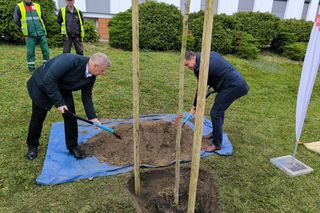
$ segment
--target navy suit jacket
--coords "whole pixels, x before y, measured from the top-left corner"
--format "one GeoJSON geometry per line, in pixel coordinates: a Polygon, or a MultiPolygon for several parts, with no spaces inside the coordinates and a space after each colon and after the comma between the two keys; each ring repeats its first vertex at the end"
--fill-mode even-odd
{"type": "Polygon", "coordinates": [[[63,96],[76,91],[81,90],[82,100],[87,117],[90,119],[96,118],[96,116],[92,100],[92,91],[96,77],[94,75],[86,78],[85,73],[89,58],[83,56],[71,54],[61,54],[49,60],[35,71],[27,83],[28,92],[33,102],[40,107],[46,110],[50,110],[53,105],[57,108],[61,106],[66,105],[63,96]]]}
{"type": "MultiPolygon", "coordinates": [[[[210,58],[208,72],[208,79],[207,84],[208,86],[213,88],[215,92],[219,92],[225,89],[231,88],[232,87],[236,87],[243,90],[247,92],[249,88],[245,80],[235,68],[218,53],[211,50],[210,54],[210,58]]],[[[194,73],[198,80],[199,77],[200,67],[200,53],[196,53],[196,63],[194,69],[194,73]]],[[[197,98],[197,92],[194,99],[194,106],[196,106],[197,98]]]]}

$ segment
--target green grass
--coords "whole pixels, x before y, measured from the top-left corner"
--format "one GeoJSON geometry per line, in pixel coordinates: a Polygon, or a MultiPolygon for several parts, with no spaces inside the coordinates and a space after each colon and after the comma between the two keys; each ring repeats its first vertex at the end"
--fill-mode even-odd
{"type": "MultiPolygon", "coordinates": [[[[201,160],[201,168],[211,172],[218,190],[222,212],[320,212],[320,156],[308,151],[302,146],[298,148],[297,158],[316,170],[308,175],[292,178],[288,177],[269,162],[270,158],[291,154],[293,150],[295,137],[295,114],[296,98],[301,72],[301,64],[265,52],[256,60],[249,61],[230,56],[225,56],[244,76],[250,86],[249,94],[234,103],[226,113],[224,129],[234,145],[234,154],[230,157],[215,156],[201,160]]],[[[126,186],[130,173],[107,177],[99,177],[92,180],[83,180],[55,186],[39,186],[35,184],[35,179],[41,171],[47,145],[51,123],[62,120],[61,115],[54,109],[50,111],[44,125],[39,156],[35,161],[28,161],[25,157],[27,148],[25,142],[31,111],[31,102],[28,96],[25,85],[29,77],[25,63],[26,51],[25,46],[16,46],[0,45],[2,56],[0,62],[0,82],[1,88],[0,105],[1,109],[0,124],[0,212],[135,212],[126,186]]],[[[176,113],[178,105],[178,77],[179,53],[142,52],[140,56],[141,100],[140,114],[161,113],[176,113]]],[[[104,51],[112,60],[112,67],[105,76],[98,78],[93,94],[96,111],[100,118],[127,118],[132,116],[132,82],[131,53],[109,48],[104,42],[96,45],[85,45],[86,56],[98,51],[104,51]]],[[[320,120],[319,116],[320,94],[319,80],[317,80],[304,126],[301,141],[317,141],[320,137],[318,131],[320,120]]],[[[185,72],[185,110],[187,111],[192,103],[196,84],[195,78],[191,72],[185,72]]],[[[79,93],[75,94],[78,115],[85,116],[79,93]]],[[[213,95],[207,100],[206,113],[208,115],[213,99],[213,95]]],[[[63,49],[51,49],[51,56],[59,54],[63,49]]],[[[37,55],[40,60],[41,53],[37,48],[37,55]]]]}

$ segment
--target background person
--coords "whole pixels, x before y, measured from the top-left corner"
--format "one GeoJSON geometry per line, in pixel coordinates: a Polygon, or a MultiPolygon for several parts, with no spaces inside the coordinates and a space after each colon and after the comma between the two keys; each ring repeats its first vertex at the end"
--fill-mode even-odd
{"type": "Polygon", "coordinates": [[[63,53],[70,53],[72,44],[73,43],[77,54],[82,55],[83,55],[83,45],[82,41],[84,37],[84,27],[83,22],[84,24],[82,12],[75,7],[74,4],[74,0],[66,0],[66,2],[67,6],[60,9],[58,15],[57,21],[61,26],[61,32],[64,36],[63,45],[64,43],[63,53]]]}
{"type": "Polygon", "coordinates": [[[25,37],[27,49],[27,62],[28,68],[31,74],[32,74],[35,69],[36,58],[35,55],[35,47],[38,42],[40,45],[43,57],[44,64],[49,58],[49,52],[48,43],[46,37],[46,30],[45,26],[46,20],[43,12],[40,5],[36,3],[34,3],[30,0],[25,0],[19,3],[18,3],[15,9],[14,16],[14,22],[21,28],[22,32],[25,37]]]}

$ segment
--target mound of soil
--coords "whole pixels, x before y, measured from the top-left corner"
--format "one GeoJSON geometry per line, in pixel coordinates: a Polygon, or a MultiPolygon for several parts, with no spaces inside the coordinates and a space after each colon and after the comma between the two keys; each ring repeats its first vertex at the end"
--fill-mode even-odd
{"type": "MultiPolygon", "coordinates": [[[[147,121],[140,123],[140,155],[141,163],[157,166],[166,166],[175,160],[175,145],[177,130],[177,126],[173,123],[165,121],[147,121]]],[[[122,166],[132,164],[134,163],[133,146],[133,124],[124,124],[116,127],[115,130],[117,134],[121,135],[122,139],[118,139],[110,133],[103,131],[97,135],[88,140],[88,142],[80,145],[88,156],[95,156],[102,162],[107,162],[111,165],[122,166]]],[[[193,130],[186,125],[182,128],[181,145],[181,160],[191,160],[192,152],[193,130]]],[[[203,143],[209,144],[211,140],[203,140],[203,143]]]]}
{"type": "MultiPolygon", "coordinates": [[[[145,213],[149,212],[156,213],[187,213],[189,184],[190,180],[190,169],[185,168],[181,168],[181,174],[179,194],[179,205],[176,205],[174,201],[174,192],[175,172],[174,168],[168,168],[166,169],[158,169],[141,173],[141,195],[139,198],[135,196],[134,189],[134,176],[128,182],[128,188],[132,196],[137,211],[145,213]]],[[[217,213],[221,212],[218,203],[217,192],[210,174],[200,169],[199,173],[195,212],[198,213],[217,213]]]]}

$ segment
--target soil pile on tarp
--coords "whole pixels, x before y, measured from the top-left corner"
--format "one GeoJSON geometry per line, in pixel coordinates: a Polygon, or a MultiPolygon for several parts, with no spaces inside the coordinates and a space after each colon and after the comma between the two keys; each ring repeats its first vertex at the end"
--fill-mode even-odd
{"type": "MultiPolygon", "coordinates": [[[[156,166],[164,166],[168,165],[175,160],[175,146],[176,142],[177,126],[173,123],[165,121],[146,121],[141,123],[140,124],[140,155],[141,163],[156,166]]],[[[107,162],[111,165],[122,166],[134,163],[133,146],[133,124],[122,124],[114,128],[117,134],[121,135],[122,139],[118,139],[110,133],[103,131],[97,135],[88,140],[88,142],[80,145],[88,156],[95,156],[102,162],[107,162]]],[[[182,128],[181,145],[181,160],[191,160],[192,152],[193,130],[186,125],[182,128]]],[[[210,141],[206,141],[207,144],[210,141]]]]}
{"type": "MultiPolygon", "coordinates": [[[[190,169],[182,168],[181,169],[179,196],[179,205],[176,205],[174,201],[174,193],[175,171],[173,167],[168,169],[159,169],[141,173],[141,196],[136,198],[134,191],[134,176],[128,182],[128,187],[134,201],[137,212],[149,213],[183,213],[187,212],[190,176],[190,169]]],[[[195,212],[200,213],[217,213],[221,212],[218,204],[217,191],[214,185],[214,182],[210,174],[200,169],[198,179],[195,212]]]]}

